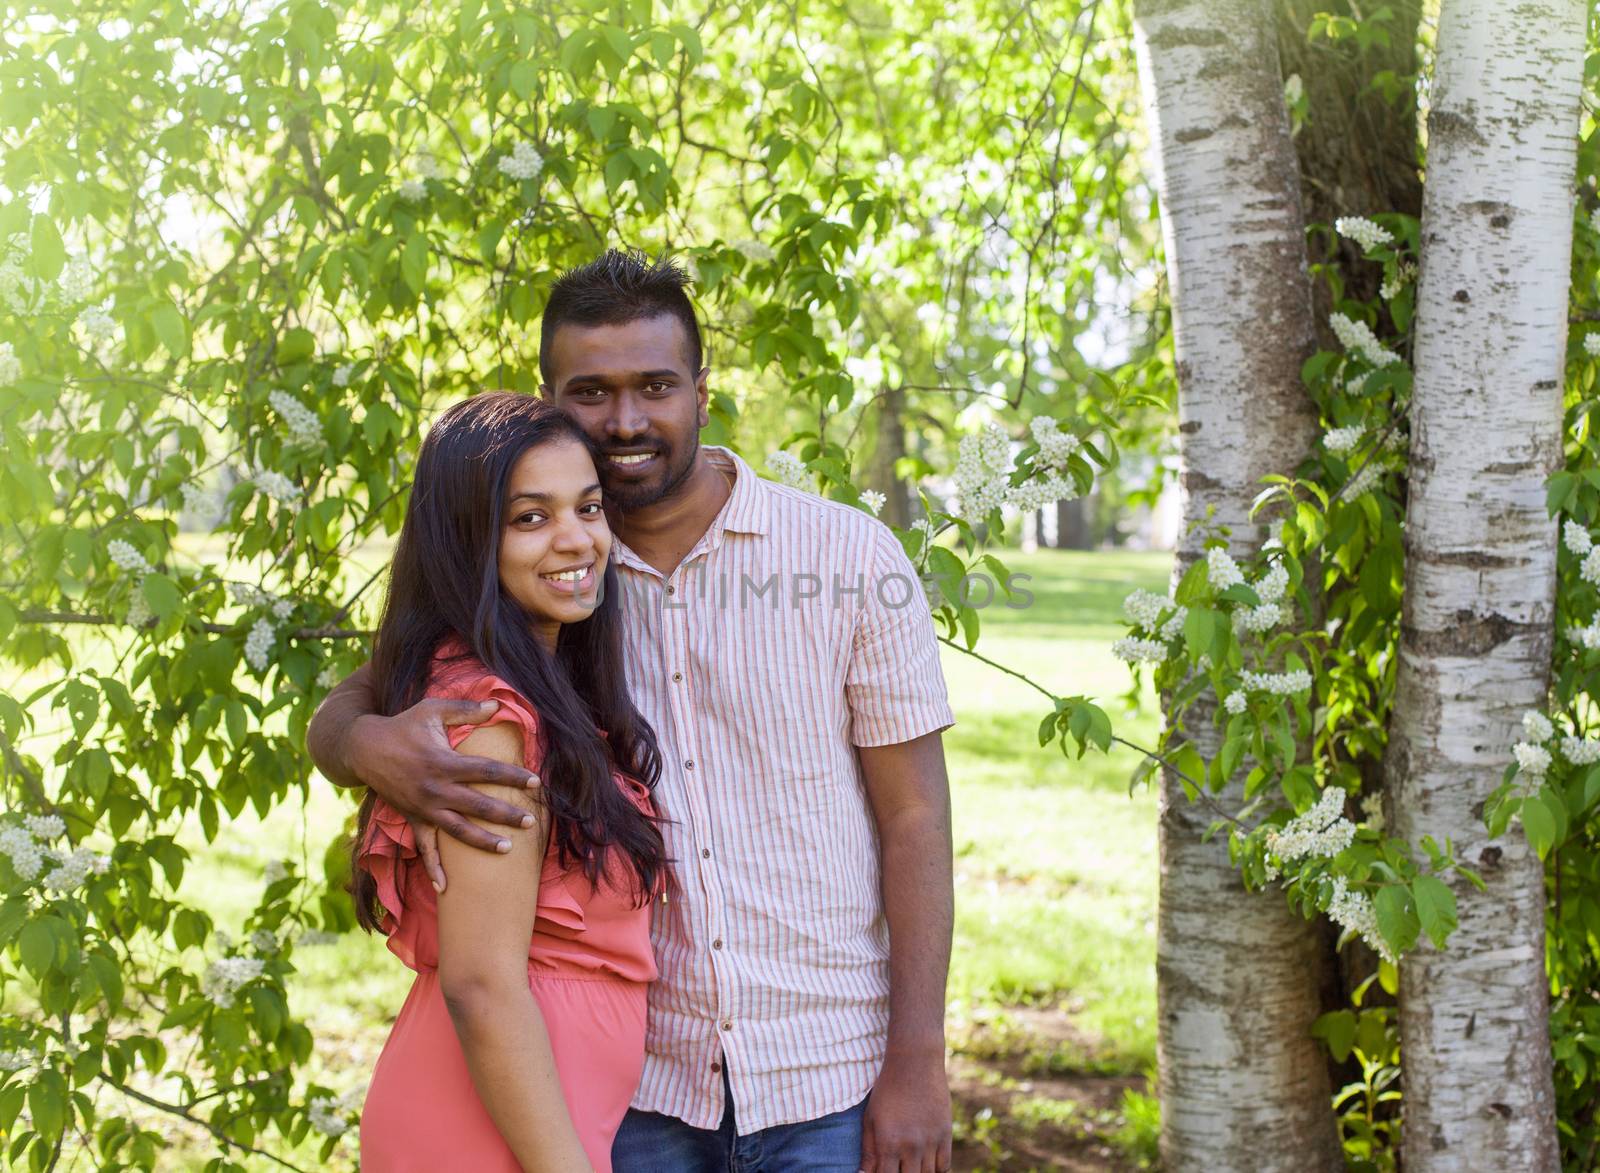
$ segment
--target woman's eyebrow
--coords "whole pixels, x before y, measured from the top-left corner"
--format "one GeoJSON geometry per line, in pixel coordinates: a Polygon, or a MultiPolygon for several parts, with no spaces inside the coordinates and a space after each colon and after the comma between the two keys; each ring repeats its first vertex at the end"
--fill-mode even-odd
{"type": "MultiPolygon", "coordinates": [[[[548,503],[556,499],[551,493],[524,490],[512,495],[509,499],[509,503],[514,504],[521,500],[530,500],[536,503],[548,503]]],[[[582,489],[576,496],[582,497],[601,492],[601,485],[597,482],[582,489]]]]}

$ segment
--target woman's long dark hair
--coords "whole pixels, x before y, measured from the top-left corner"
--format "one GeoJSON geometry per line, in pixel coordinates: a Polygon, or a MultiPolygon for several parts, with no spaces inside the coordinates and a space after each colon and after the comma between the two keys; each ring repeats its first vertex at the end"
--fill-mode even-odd
{"type": "MultiPolygon", "coordinates": [[[[622,659],[620,592],[614,567],[606,566],[600,604],[587,620],[562,626],[553,656],[536,633],[533,619],[499,583],[498,564],[508,483],[513,468],[530,447],[572,442],[597,455],[581,428],[556,407],[530,395],[492,391],[453,405],[432,427],[421,446],[408,507],[392,561],[386,602],[375,640],[372,664],[379,713],[394,716],[424,697],[436,648],[453,633],[477,659],[530,702],[540,721],[542,797],[552,816],[551,834],[563,866],[577,863],[591,884],[599,884],[609,850],[620,851],[631,866],[641,903],[656,891],[665,861],[660,829],[616,786],[610,773],[616,767],[653,789],[661,770],[655,735],[628,698],[622,659]]],[[[374,879],[358,862],[376,798],[369,789],[360,809],[352,854],[352,889],[358,922],[370,932],[382,923],[374,879]]]]}

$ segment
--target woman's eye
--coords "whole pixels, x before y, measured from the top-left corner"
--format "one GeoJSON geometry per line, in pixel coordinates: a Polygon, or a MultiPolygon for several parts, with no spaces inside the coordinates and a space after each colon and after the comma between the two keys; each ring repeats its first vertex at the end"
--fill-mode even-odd
{"type": "Polygon", "coordinates": [[[588,515],[595,515],[603,512],[603,505],[599,502],[590,502],[581,506],[579,512],[588,515]]]}
{"type": "Polygon", "coordinates": [[[513,524],[529,524],[542,519],[542,515],[531,511],[516,518],[513,524]]]}

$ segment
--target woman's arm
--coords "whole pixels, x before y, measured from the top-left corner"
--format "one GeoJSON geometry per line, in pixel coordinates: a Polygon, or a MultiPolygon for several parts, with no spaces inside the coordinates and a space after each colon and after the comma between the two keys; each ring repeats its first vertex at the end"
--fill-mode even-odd
{"type": "MultiPolygon", "coordinates": [[[[474,850],[447,837],[439,843],[453,881],[439,899],[440,985],[476,1089],[492,1120],[526,1173],[564,1173],[591,1168],[570,1118],[541,1012],[528,986],[527,961],[549,828],[546,813],[536,795],[523,790],[481,784],[481,788],[536,815],[531,829],[510,831],[511,851],[497,855],[474,850]]],[[[502,723],[476,729],[457,747],[462,751],[520,765],[524,761],[522,734],[517,725],[502,723]]]]}

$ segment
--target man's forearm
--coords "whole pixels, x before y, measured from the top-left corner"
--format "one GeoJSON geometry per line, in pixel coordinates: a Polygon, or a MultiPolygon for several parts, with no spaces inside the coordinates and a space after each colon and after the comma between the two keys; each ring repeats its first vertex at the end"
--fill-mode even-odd
{"type": "Polygon", "coordinates": [[[348,732],[359,717],[374,714],[377,710],[376,696],[371,683],[370,666],[364,665],[338,685],[324,700],[313,717],[307,731],[307,749],[318,770],[336,784],[345,787],[355,787],[363,784],[350,767],[344,755],[348,732]]]}
{"type": "Polygon", "coordinates": [[[943,1063],[945,999],[953,928],[952,852],[948,811],[914,807],[900,812],[880,830],[883,894],[890,935],[890,1013],[888,1049],[890,1056],[924,1054],[943,1063]]]}

